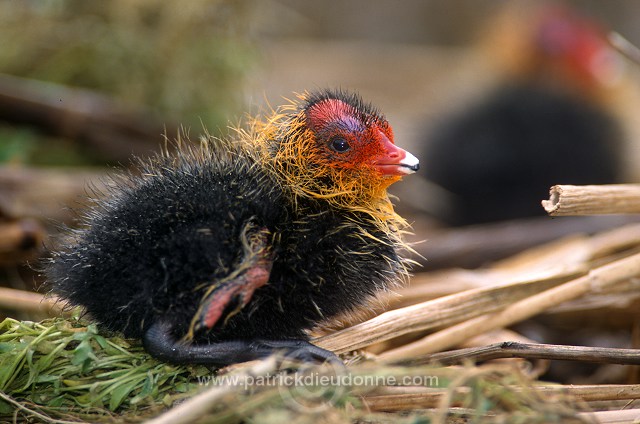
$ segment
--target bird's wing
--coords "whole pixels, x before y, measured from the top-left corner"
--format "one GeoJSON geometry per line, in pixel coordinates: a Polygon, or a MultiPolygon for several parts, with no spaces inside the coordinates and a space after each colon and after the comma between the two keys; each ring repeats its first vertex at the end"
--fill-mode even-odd
{"type": "Polygon", "coordinates": [[[270,242],[270,230],[258,227],[250,221],[244,227],[241,233],[241,238],[244,254],[238,266],[224,278],[217,280],[206,290],[199,307],[191,322],[190,327],[185,339],[190,341],[196,333],[212,329],[218,323],[224,323],[249,303],[255,290],[265,285],[269,281],[273,260],[270,242]]]}

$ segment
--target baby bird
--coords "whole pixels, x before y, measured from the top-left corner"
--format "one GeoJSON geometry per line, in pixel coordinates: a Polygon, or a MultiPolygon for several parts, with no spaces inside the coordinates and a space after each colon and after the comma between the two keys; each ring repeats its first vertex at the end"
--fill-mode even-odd
{"type": "Polygon", "coordinates": [[[418,169],[418,159],[395,145],[391,126],[381,114],[355,94],[328,90],[300,95],[297,100],[237,131],[234,139],[204,139],[199,146],[179,144],[177,153],[165,153],[140,164],[140,173],[115,177],[104,199],[95,199],[95,207],[87,214],[84,227],[74,232],[66,246],[54,253],[46,272],[55,293],[73,305],[81,305],[104,328],[121,332],[127,337],[141,338],[146,351],[162,361],[220,366],[261,358],[279,351],[307,361],[335,360],[335,355],[310,343],[306,331],[318,323],[366,304],[379,292],[400,283],[408,275],[409,261],[402,255],[407,247],[401,239],[408,225],[394,211],[386,192],[388,186],[418,169]]]}
{"type": "Polygon", "coordinates": [[[548,196],[549,187],[556,184],[608,184],[621,182],[625,133],[612,101],[619,60],[609,45],[605,32],[595,23],[567,8],[533,5],[510,5],[501,25],[496,25],[490,45],[494,48],[488,58],[495,68],[494,86],[484,92],[482,96],[442,119],[425,137],[425,177],[450,193],[452,201],[449,210],[437,217],[450,225],[461,226],[547,215],[539,202],[548,196]]]}

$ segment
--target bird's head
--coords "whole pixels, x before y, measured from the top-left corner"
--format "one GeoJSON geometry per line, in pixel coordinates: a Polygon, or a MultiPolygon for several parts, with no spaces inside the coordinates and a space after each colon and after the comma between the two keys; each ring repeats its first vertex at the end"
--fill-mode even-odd
{"type": "Polygon", "coordinates": [[[272,141],[271,154],[277,169],[297,195],[327,200],[345,206],[363,210],[374,209],[382,203],[388,204],[386,188],[406,175],[415,172],[419,165],[418,159],[410,153],[395,145],[391,127],[385,118],[370,105],[362,101],[359,96],[341,91],[323,91],[315,93],[306,93],[300,96],[300,100],[287,107],[268,126],[277,129],[278,133],[269,137],[272,141]]]}
{"type": "Polygon", "coordinates": [[[508,76],[527,81],[537,81],[591,96],[602,96],[602,91],[619,85],[625,72],[625,63],[609,44],[608,31],[597,22],[565,5],[512,2],[490,22],[484,41],[486,48],[482,51],[490,54],[490,63],[508,76]]]}
{"type": "Polygon", "coordinates": [[[554,69],[556,73],[564,75],[587,87],[595,85],[611,85],[619,78],[623,62],[610,45],[607,36],[607,32],[596,22],[591,20],[568,8],[557,6],[548,6],[540,11],[537,25],[533,34],[534,50],[547,67],[554,69]]]}
{"type": "Polygon", "coordinates": [[[384,181],[389,184],[398,180],[401,176],[413,173],[418,169],[419,163],[417,158],[394,144],[392,129],[387,120],[368,104],[363,103],[359,97],[343,93],[324,92],[309,96],[303,108],[306,124],[314,150],[312,157],[317,166],[335,170],[345,178],[362,178],[364,173],[368,177],[384,181]]]}

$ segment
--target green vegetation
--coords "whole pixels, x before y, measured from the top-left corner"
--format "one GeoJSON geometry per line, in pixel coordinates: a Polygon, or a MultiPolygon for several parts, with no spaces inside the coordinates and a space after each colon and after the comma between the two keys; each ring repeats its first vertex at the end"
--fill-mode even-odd
{"type": "MultiPolygon", "coordinates": [[[[0,73],[52,82],[73,87],[87,88],[109,95],[126,105],[147,107],[158,116],[160,122],[172,122],[194,128],[198,133],[203,124],[213,133],[226,129],[229,120],[238,116],[242,109],[244,78],[254,62],[256,55],[249,32],[250,0],[195,0],[187,2],[168,2],[160,0],[122,0],[89,2],[82,0],[54,0],[45,2],[0,1],[0,37],[3,47],[0,51],[0,73]]],[[[0,141],[0,161],[5,161],[9,143],[20,143],[22,134],[17,133],[10,137],[5,130],[0,141]]],[[[28,148],[17,156],[12,156],[13,160],[30,159],[28,148]]]]}

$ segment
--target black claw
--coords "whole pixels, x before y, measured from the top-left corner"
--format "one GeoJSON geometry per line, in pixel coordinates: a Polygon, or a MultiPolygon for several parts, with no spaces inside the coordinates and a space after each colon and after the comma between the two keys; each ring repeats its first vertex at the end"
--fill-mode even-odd
{"type": "Polygon", "coordinates": [[[284,360],[303,362],[324,363],[328,362],[333,363],[338,362],[342,365],[342,362],[336,354],[328,350],[323,349],[309,342],[302,340],[259,340],[255,342],[274,352],[283,351],[284,355],[284,360]]]}

